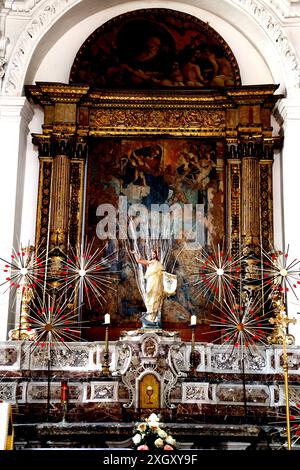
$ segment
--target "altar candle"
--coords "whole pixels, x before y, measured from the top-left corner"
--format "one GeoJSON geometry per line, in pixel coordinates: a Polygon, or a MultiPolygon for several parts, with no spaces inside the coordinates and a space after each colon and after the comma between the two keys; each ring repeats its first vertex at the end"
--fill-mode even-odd
{"type": "Polygon", "coordinates": [[[63,380],[61,383],[61,401],[67,402],[68,398],[68,386],[67,381],[63,380]]]}
{"type": "Polygon", "coordinates": [[[195,326],[197,322],[197,318],[196,315],[191,315],[191,320],[190,324],[191,326],[195,326]]]}
{"type": "Polygon", "coordinates": [[[105,314],[104,319],[104,323],[106,324],[110,324],[110,314],[106,313],[108,314],[105,314]]]}

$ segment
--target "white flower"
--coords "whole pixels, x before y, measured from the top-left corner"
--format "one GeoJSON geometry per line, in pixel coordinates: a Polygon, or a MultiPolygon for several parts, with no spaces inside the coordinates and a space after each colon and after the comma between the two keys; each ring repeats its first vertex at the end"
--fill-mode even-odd
{"type": "Polygon", "coordinates": [[[164,441],[160,438],[159,438],[155,440],[154,443],[156,447],[163,447],[164,445],[164,441]]]}
{"type": "Polygon", "coordinates": [[[137,445],[141,442],[142,438],[143,437],[139,434],[135,434],[132,439],[135,445],[137,445]]]}
{"type": "Polygon", "coordinates": [[[138,431],[142,432],[141,433],[145,432],[147,428],[147,424],[145,423],[140,423],[137,427],[138,431]]]}
{"type": "Polygon", "coordinates": [[[158,432],[159,428],[160,429],[158,425],[156,423],[152,422],[150,423],[149,424],[150,429],[154,432],[158,432]]]}
{"type": "Polygon", "coordinates": [[[177,445],[176,444],[176,440],[174,439],[169,435],[165,438],[165,442],[170,445],[173,446],[177,445]]]}
{"type": "Polygon", "coordinates": [[[167,437],[167,433],[163,430],[162,429],[158,429],[157,433],[160,438],[165,439],[167,437]]]}
{"type": "Polygon", "coordinates": [[[158,414],[152,413],[149,417],[147,421],[150,422],[156,423],[159,422],[159,419],[157,415],[158,414]]]}

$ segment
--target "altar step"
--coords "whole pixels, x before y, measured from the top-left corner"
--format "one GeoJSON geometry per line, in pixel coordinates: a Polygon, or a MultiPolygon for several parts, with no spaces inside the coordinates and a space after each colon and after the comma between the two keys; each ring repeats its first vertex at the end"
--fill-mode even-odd
{"type": "MultiPolygon", "coordinates": [[[[107,423],[33,423],[15,424],[15,442],[14,446],[16,450],[35,449],[73,449],[89,449],[93,450],[102,449],[114,449],[125,450],[131,448],[132,440],[131,440],[134,423],[120,423],[111,422],[107,423]]],[[[267,449],[283,447],[284,442],[278,433],[275,439],[274,429],[270,430],[254,425],[205,424],[185,423],[165,423],[164,425],[176,440],[180,450],[196,449],[203,450],[250,450],[256,448],[267,449]]]]}

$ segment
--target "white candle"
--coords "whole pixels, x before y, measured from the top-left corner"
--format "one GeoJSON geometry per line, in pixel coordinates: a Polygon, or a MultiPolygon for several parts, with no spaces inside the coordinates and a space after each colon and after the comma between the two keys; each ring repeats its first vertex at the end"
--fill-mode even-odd
{"type": "Polygon", "coordinates": [[[191,321],[190,325],[193,326],[195,326],[197,322],[197,318],[196,315],[191,315],[191,321]]]}
{"type": "Polygon", "coordinates": [[[105,314],[104,319],[104,323],[106,324],[110,324],[110,314],[106,313],[108,314],[105,314]]]}

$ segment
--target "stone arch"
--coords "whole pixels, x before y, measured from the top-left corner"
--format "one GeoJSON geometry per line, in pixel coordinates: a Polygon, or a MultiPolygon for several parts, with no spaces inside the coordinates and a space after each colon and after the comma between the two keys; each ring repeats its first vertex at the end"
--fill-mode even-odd
{"type": "MultiPolygon", "coordinates": [[[[35,13],[19,38],[12,52],[3,80],[2,95],[7,96],[21,96],[22,94],[27,71],[32,64],[33,57],[43,53],[46,43],[51,46],[62,33],[61,28],[62,24],[73,25],[82,18],[82,11],[89,2],[89,15],[99,11],[99,2],[92,0],[88,2],[81,0],[52,0],[50,1],[42,1],[35,5],[35,13]]],[[[261,33],[269,38],[268,45],[278,52],[281,62],[281,68],[284,74],[285,85],[289,91],[300,87],[300,68],[299,61],[288,38],[285,34],[276,17],[272,12],[268,11],[255,0],[247,2],[240,0],[227,0],[228,7],[222,18],[238,29],[243,30],[243,24],[247,23],[249,30],[261,33]],[[230,14],[234,18],[239,10],[239,24],[230,18],[230,14]],[[249,24],[249,14],[252,20],[249,24]]],[[[196,0],[189,0],[178,3],[178,9],[184,10],[185,6],[196,7],[196,0]]],[[[114,5],[125,6],[130,4],[121,0],[117,2],[112,0],[107,2],[104,9],[108,9],[114,5]]],[[[213,14],[216,7],[210,5],[209,1],[205,0],[201,6],[213,14]]],[[[269,57],[264,53],[264,60],[273,70],[273,75],[277,80],[274,64],[270,66],[269,57]]],[[[161,2],[155,2],[154,6],[159,7],[161,2]]],[[[140,2],[136,2],[137,8],[140,2]]],[[[175,2],[173,8],[177,8],[175,2]]],[[[131,4],[129,9],[133,9],[131,4]]]]}

